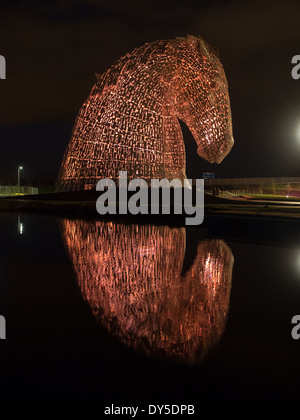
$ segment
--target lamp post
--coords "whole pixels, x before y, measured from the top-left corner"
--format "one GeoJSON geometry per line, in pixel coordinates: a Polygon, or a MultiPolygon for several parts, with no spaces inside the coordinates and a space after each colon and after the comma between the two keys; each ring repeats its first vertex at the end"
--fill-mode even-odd
{"type": "Polygon", "coordinates": [[[18,166],[18,193],[20,193],[20,171],[24,169],[23,168],[22,166],[18,166]]]}

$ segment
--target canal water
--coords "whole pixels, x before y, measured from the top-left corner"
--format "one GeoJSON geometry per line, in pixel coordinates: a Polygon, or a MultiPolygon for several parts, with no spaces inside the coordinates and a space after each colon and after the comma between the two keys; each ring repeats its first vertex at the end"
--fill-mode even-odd
{"type": "Polygon", "coordinates": [[[44,399],[95,399],[107,403],[134,403],[195,404],[204,399],[281,399],[298,398],[300,387],[300,341],[292,338],[292,317],[300,313],[300,225],[296,220],[249,217],[207,216],[201,227],[189,227],[146,224],[128,224],[120,222],[31,215],[0,215],[1,242],[0,267],[0,314],[6,319],[6,339],[0,340],[1,398],[44,399]]]}

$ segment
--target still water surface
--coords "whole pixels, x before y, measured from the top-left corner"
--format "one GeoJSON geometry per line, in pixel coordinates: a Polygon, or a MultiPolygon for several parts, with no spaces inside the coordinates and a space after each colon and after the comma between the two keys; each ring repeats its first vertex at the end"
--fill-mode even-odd
{"type": "Polygon", "coordinates": [[[176,227],[26,215],[0,215],[1,244],[0,267],[0,314],[6,317],[8,339],[0,341],[1,398],[90,398],[114,402],[141,401],[171,403],[195,403],[203,399],[261,398],[297,398],[300,390],[300,341],[291,339],[292,317],[300,312],[300,235],[298,223],[254,219],[250,221],[213,218],[199,228],[176,227]]]}

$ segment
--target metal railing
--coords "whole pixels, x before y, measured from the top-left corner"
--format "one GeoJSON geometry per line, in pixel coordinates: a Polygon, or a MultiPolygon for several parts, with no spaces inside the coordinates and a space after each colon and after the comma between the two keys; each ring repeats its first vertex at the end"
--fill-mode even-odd
{"type": "Polygon", "coordinates": [[[259,178],[229,178],[209,179],[205,179],[205,186],[239,186],[254,185],[277,184],[283,184],[300,183],[300,177],[261,177],[259,178]]]}
{"type": "Polygon", "coordinates": [[[27,186],[19,186],[21,187],[15,186],[0,186],[0,196],[22,195],[33,195],[38,194],[38,188],[27,186]]]}

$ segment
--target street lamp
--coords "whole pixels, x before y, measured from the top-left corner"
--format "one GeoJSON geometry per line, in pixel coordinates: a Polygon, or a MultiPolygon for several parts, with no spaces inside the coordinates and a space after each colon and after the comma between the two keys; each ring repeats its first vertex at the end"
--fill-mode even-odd
{"type": "Polygon", "coordinates": [[[22,166],[18,166],[18,193],[20,193],[20,171],[24,169],[23,168],[22,166]]]}

